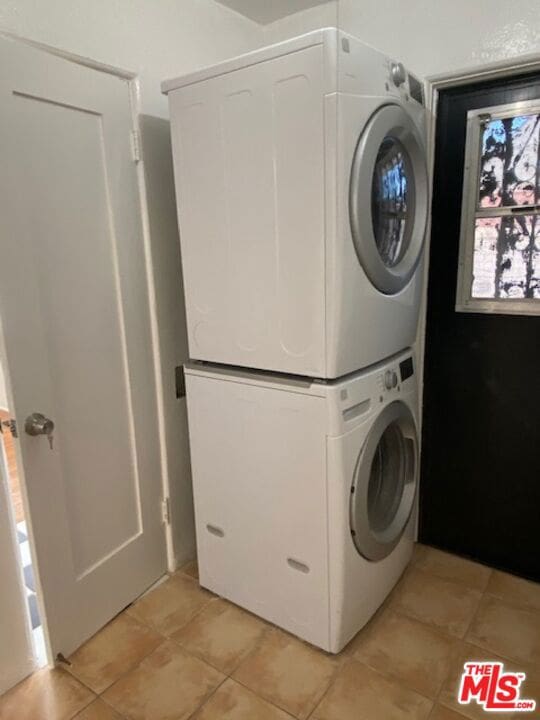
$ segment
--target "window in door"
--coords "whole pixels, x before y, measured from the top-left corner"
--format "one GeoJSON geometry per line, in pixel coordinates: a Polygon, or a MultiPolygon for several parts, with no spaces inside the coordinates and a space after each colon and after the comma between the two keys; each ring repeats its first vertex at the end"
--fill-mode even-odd
{"type": "Polygon", "coordinates": [[[540,161],[539,146],[540,124],[540,102],[522,102],[470,111],[468,115],[460,243],[460,255],[456,307],[458,311],[524,314],[540,314],[540,161]]]}

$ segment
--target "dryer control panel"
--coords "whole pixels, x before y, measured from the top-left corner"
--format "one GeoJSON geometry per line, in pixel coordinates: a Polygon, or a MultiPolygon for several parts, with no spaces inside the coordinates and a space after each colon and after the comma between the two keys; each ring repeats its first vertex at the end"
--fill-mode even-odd
{"type": "Polygon", "coordinates": [[[410,96],[420,104],[424,106],[424,100],[423,85],[415,76],[410,73],[408,73],[409,88],[410,96]]]}
{"type": "Polygon", "coordinates": [[[408,86],[409,96],[418,103],[423,106],[424,104],[424,96],[422,83],[411,73],[406,70],[402,63],[398,62],[390,62],[389,67],[389,76],[392,83],[396,88],[403,88],[406,92],[408,86]]]}

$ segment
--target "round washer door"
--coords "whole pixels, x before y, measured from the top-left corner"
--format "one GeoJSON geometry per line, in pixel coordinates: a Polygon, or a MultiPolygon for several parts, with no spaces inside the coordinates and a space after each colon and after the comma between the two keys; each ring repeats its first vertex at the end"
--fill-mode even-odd
{"type": "Polygon", "coordinates": [[[357,461],[351,490],[350,511],[350,524],[353,541],[359,553],[368,560],[378,561],[390,554],[399,541],[408,523],[413,507],[417,483],[417,464],[418,446],[416,426],[412,413],[406,404],[400,401],[395,401],[385,407],[374,422],[357,461]]]}
{"type": "Polygon", "coordinates": [[[424,148],[419,132],[410,117],[400,105],[390,104],[381,107],[372,115],[357,143],[352,164],[349,189],[349,211],[352,236],[358,258],[372,284],[384,294],[396,294],[409,282],[420,260],[424,239],[428,208],[428,181],[424,148]]]}

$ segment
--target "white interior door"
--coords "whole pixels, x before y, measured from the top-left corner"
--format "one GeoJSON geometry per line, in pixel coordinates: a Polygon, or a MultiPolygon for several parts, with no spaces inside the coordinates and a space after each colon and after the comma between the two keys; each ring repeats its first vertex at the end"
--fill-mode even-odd
{"type": "Polygon", "coordinates": [[[131,154],[130,135],[133,125],[128,83],[121,78],[79,65],[29,46],[3,39],[0,43],[0,155],[0,215],[3,221],[0,248],[0,311],[3,322],[7,364],[19,433],[19,446],[46,621],[53,657],[59,652],[68,655],[166,571],[166,555],[160,503],[162,494],[147,284],[136,167],[131,154]],[[46,437],[26,434],[25,419],[36,411],[55,421],[52,450],[46,437]]]}

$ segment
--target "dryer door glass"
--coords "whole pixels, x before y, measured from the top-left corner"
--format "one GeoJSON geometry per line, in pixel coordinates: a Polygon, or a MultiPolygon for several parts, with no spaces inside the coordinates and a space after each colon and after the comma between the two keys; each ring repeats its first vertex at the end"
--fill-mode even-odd
{"type": "Polygon", "coordinates": [[[406,252],[411,236],[411,221],[414,210],[414,178],[408,154],[401,142],[395,138],[386,137],[380,146],[376,160],[372,183],[371,208],[373,231],[377,248],[383,262],[388,267],[393,267],[398,264],[406,252]]]}
{"type": "Polygon", "coordinates": [[[349,189],[349,213],[352,238],[357,256],[366,274],[376,288],[386,294],[394,294],[403,289],[412,278],[421,257],[428,211],[428,182],[423,141],[419,131],[407,113],[399,104],[383,105],[372,115],[358,141],[352,164],[349,189]]]}
{"type": "Polygon", "coordinates": [[[416,491],[417,459],[417,437],[415,423],[411,412],[403,402],[397,401],[386,406],[374,423],[358,459],[351,491],[350,517],[352,538],[358,552],[366,558],[373,561],[380,560],[392,552],[406,528],[413,508],[416,491]]]}

